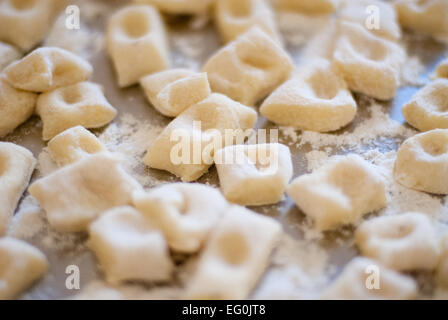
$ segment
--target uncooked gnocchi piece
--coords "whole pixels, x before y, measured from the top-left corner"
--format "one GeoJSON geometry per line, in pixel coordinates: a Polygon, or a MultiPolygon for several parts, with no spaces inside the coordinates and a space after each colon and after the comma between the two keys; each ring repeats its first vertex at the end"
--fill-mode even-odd
{"type": "Polygon", "coordinates": [[[30,194],[37,199],[46,213],[48,221],[55,229],[65,232],[72,232],[85,231],[90,223],[105,211],[114,207],[131,204],[132,200],[132,193],[142,187],[135,180],[122,169],[118,159],[107,153],[96,154],[64,167],[33,183],[29,189],[30,194]]]}
{"type": "Polygon", "coordinates": [[[107,43],[108,51],[114,66],[118,79],[118,83],[120,87],[126,87],[137,83],[143,76],[169,68],[170,64],[169,57],[168,46],[163,22],[157,10],[151,6],[147,5],[131,5],[121,9],[111,16],[108,24],[107,33],[107,43]]]}
{"type": "Polygon", "coordinates": [[[4,71],[6,78],[14,88],[36,92],[43,92],[55,89],[60,87],[74,84],[88,79],[92,73],[93,69],[91,65],[85,60],[66,50],[52,47],[42,47],[35,50],[20,60],[13,63],[7,67],[4,71]]]}
{"type": "Polygon", "coordinates": [[[166,116],[175,117],[189,107],[207,98],[211,93],[210,87],[206,73],[198,73],[185,69],[171,69],[146,76],[141,79],[140,83],[143,88],[148,99],[159,112],[166,116]]]}
{"type": "Polygon", "coordinates": [[[405,56],[405,52],[400,46],[393,42],[374,35],[361,25],[355,23],[343,21],[340,25],[341,35],[337,42],[334,54],[334,64],[341,70],[348,85],[351,90],[362,93],[377,99],[384,100],[388,100],[394,97],[396,90],[399,85],[401,67],[404,62],[405,56]]]}
{"type": "Polygon", "coordinates": [[[200,184],[182,183],[174,183],[165,185],[151,190],[147,193],[142,191],[133,193],[133,202],[136,208],[146,216],[156,228],[162,231],[166,238],[169,245],[173,250],[181,252],[190,253],[196,252],[202,247],[210,232],[218,220],[228,208],[228,203],[222,196],[219,191],[211,187],[200,184]]]}
{"type": "Polygon", "coordinates": [[[17,297],[21,292],[25,290],[45,274],[48,268],[48,262],[44,254],[34,247],[24,241],[12,238],[6,237],[0,239],[0,300],[13,299],[17,297]]]}
{"type": "Polygon", "coordinates": [[[399,19],[400,23],[403,27],[426,33],[430,35],[446,37],[448,34],[448,2],[445,0],[398,0],[395,2],[395,6],[399,19]]]}
{"type": "Polygon", "coordinates": [[[220,0],[216,2],[215,9],[215,18],[218,29],[225,43],[233,40],[250,29],[251,27],[258,26],[275,40],[275,41],[280,42],[280,37],[277,28],[274,15],[267,0],[220,0]]]}
{"type": "Polygon", "coordinates": [[[19,201],[27,187],[32,174],[36,165],[36,161],[32,153],[28,150],[12,143],[0,142],[0,236],[5,233],[19,201]]]}
{"type": "Polygon", "coordinates": [[[438,265],[437,264],[436,275],[436,279],[438,284],[444,286],[444,287],[448,287],[448,236],[444,235],[440,241],[440,247],[441,253],[438,265]]]}
{"type": "Polygon", "coordinates": [[[51,158],[60,166],[64,166],[73,163],[82,159],[88,155],[107,151],[103,144],[99,140],[96,136],[82,126],[76,126],[60,133],[48,142],[48,148],[51,158]]]}
{"type": "Polygon", "coordinates": [[[366,300],[370,300],[374,299],[379,300],[393,300],[414,299],[417,295],[417,283],[411,277],[403,275],[395,271],[383,266],[377,262],[363,257],[356,257],[345,267],[342,273],[324,292],[322,296],[323,299],[366,300]]]}
{"type": "Polygon", "coordinates": [[[134,2],[144,4],[149,4],[157,7],[160,11],[172,14],[201,14],[205,13],[210,6],[215,0],[134,0],[134,2]]]}
{"type": "Polygon", "coordinates": [[[126,206],[112,209],[106,212],[90,225],[88,245],[93,251],[98,259],[105,274],[107,281],[114,284],[119,282],[135,280],[146,281],[163,281],[171,279],[173,268],[173,264],[170,258],[167,244],[161,232],[155,228],[150,221],[139,212],[131,207],[126,206]]]}
{"type": "Polygon", "coordinates": [[[312,218],[315,222],[315,226],[320,230],[334,229],[342,225],[357,223],[362,215],[383,208],[386,204],[386,191],[384,179],[377,171],[376,167],[354,154],[337,157],[325,166],[310,174],[299,176],[287,187],[287,193],[304,213],[312,218]]]}
{"type": "Polygon", "coordinates": [[[9,84],[4,78],[3,76],[0,76],[0,137],[3,137],[12,132],[16,128],[27,120],[34,112],[37,99],[37,94],[16,89],[9,84]]]}
{"type": "Polygon", "coordinates": [[[12,62],[21,58],[21,54],[17,49],[10,45],[2,42],[0,42],[0,72],[12,62]]]}
{"type": "Polygon", "coordinates": [[[216,299],[233,300],[246,299],[267,266],[271,252],[275,246],[281,231],[281,226],[273,219],[265,217],[239,206],[233,206],[226,213],[212,233],[200,258],[194,275],[187,285],[186,294],[186,299],[216,299]]]}
{"type": "Polygon", "coordinates": [[[424,133],[418,134],[406,140],[400,147],[397,153],[394,168],[394,177],[397,182],[408,188],[435,194],[448,194],[448,159],[448,129],[436,129],[424,133]]]}
{"type": "Polygon", "coordinates": [[[357,105],[350,92],[342,75],[329,61],[321,59],[314,59],[310,62],[307,62],[305,66],[298,70],[297,74],[274,91],[263,103],[260,108],[260,113],[269,120],[277,124],[284,126],[290,126],[304,130],[309,130],[321,132],[325,132],[337,130],[351,122],[355,117],[357,109],[357,105]]]}
{"type": "Polygon", "coordinates": [[[406,121],[411,125],[421,131],[426,131],[439,128],[442,129],[448,129],[448,79],[437,79],[418,91],[411,99],[411,100],[402,106],[402,113],[406,121]]]}
{"type": "Polygon", "coordinates": [[[145,164],[152,168],[166,170],[179,177],[184,181],[194,181],[203,175],[213,163],[213,156],[215,151],[229,144],[243,143],[248,129],[252,129],[256,122],[257,116],[256,112],[252,109],[234,101],[222,94],[213,93],[209,97],[186,110],[171,122],[157,138],[148,150],[144,160],[145,164]],[[229,134],[235,136],[237,139],[225,139],[229,134]]]}
{"type": "Polygon", "coordinates": [[[277,8],[283,11],[296,11],[308,14],[329,14],[335,11],[337,4],[336,0],[273,0],[276,4],[277,8]]]}
{"type": "Polygon", "coordinates": [[[246,145],[236,145],[226,147],[217,151],[214,158],[219,177],[220,184],[222,192],[229,201],[242,205],[249,205],[251,206],[273,204],[278,202],[283,199],[286,187],[292,177],[293,170],[290,151],[288,147],[284,145],[276,143],[270,144],[246,145]]]}
{"type": "Polygon", "coordinates": [[[429,220],[424,214],[418,213],[407,213],[397,215],[377,217],[362,223],[356,231],[355,236],[356,243],[363,255],[378,261],[385,266],[398,271],[429,270],[433,270],[438,263],[439,255],[438,241],[435,232],[434,228],[429,220]]]}
{"type": "Polygon", "coordinates": [[[269,94],[279,85],[288,78],[293,68],[293,64],[288,54],[263,31],[258,27],[252,27],[251,29],[237,38],[215,53],[206,63],[203,68],[203,71],[207,72],[212,91],[222,93],[239,102],[251,106],[269,94]]]}
{"type": "Polygon", "coordinates": [[[98,128],[107,124],[113,120],[117,113],[116,109],[108,103],[104,95],[103,89],[100,85],[90,82],[81,82],[76,84],[60,88],[41,94],[37,101],[36,113],[41,117],[43,125],[43,139],[48,140],[69,128],[79,125],[88,128],[98,128]]]}
{"type": "Polygon", "coordinates": [[[447,78],[448,80],[448,59],[445,59],[437,66],[436,71],[434,75],[434,78],[447,78]]]}

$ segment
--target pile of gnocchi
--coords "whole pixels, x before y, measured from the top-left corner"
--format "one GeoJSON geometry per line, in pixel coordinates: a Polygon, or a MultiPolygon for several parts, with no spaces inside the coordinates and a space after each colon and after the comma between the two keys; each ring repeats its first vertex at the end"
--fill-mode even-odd
{"type": "MultiPolygon", "coordinates": [[[[406,51],[399,43],[404,28],[435,37],[448,37],[448,0],[442,0],[356,0],[137,0],[124,5],[110,16],[105,34],[108,53],[119,88],[139,85],[152,108],[172,120],[150,146],[141,161],[149,168],[167,171],[180,181],[145,190],[90,129],[106,127],[119,113],[109,102],[101,85],[89,80],[95,68],[82,57],[61,48],[41,46],[55,17],[70,2],[54,0],[0,0],[0,138],[4,138],[35,114],[42,120],[42,137],[58,170],[37,179],[31,179],[37,162],[31,151],[13,143],[0,141],[0,300],[17,298],[46,274],[50,266],[44,254],[28,243],[5,235],[22,196],[27,192],[38,201],[52,229],[65,233],[82,232],[88,234],[87,246],[94,254],[107,282],[114,285],[130,282],[167,283],[176,277],[175,253],[199,257],[194,271],[182,290],[184,299],[247,299],[269,265],[271,255],[284,231],[276,220],[250,210],[246,206],[275,205],[288,196],[313,223],[314,229],[324,232],[350,225],[356,226],[354,238],[360,253],[322,293],[322,299],[412,299],[418,296],[417,282],[406,272],[418,270],[433,272],[440,285],[448,285],[448,235],[439,239],[430,220],[422,212],[405,212],[392,216],[365,216],[388,206],[386,182],[377,167],[354,153],[335,157],[320,169],[294,178],[293,164],[289,145],[277,143],[246,144],[248,134],[240,142],[223,138],[226,130],[251,131],[261,115],[277,126],[290,126],[300,130],[333,133],[354,121],[358,107],[353,91],[381,101],[393,99],[400,84],[400,73],[406,58],[406,51]],[[164,19],[165,15],[211,15],[224,45],[205,62],[200,72],[172,67],[164,19]],[[325,16],[331,23],[324,35],[309,43],[315,50],[297,66],[286,50],[276,23],[275,10],[325,16]],[[172,153],[177,144],[172,138],[179,129],[200,149],[200,161],[173,162],[172,153]],[[365,268],[370,265],[380,265],[382,286],[376,291],[365,287],[365,268]],[[364,25],[367,6],[377,6],[381,13],[381,29],[370,29],[364,25]],[[220,189],[196,182],[214,164],[218,173],[220,189]],[[220,148],[211,148],[204,139],[219,140],[220,148]],[[227,157],[243,159],[238,163],[221,161],[227,157]]],[[[448,63],[447,59],[437,67],[433,80],[402,106],[402,113],[408,124],[422,132],[406,140],[398,150],[394,168],[394,179],[406,188],[433,194],[448,195],[448,63]]]]}

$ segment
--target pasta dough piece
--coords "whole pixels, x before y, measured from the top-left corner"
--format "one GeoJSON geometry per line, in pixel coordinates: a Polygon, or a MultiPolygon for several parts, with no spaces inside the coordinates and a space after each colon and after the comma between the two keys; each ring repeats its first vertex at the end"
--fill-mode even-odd
{"type": "Polygon", "coordinates": [[[12,46],[8,44],[0,42],[0,72],[12,62],[21,58],[21,53],[16,49],[12,46]]]}
{"type": "Polygon", "coordinates": [[[173,271],[173,264],[170,258],[168,248],[165,240],[161,232],[154,228],[152,224],[143,215],[133,208],[125,206],[112,209],[106,212],[90,225],[88,245],[95,254],[98,259],[105,274],[107,281],[114,284],[119,282],[135,280],[148,281],[162,281],[170,279],[173,271]]]}
{"type": "Polygon", "coordinates": [[[149,149],[144,159],[145,164],[152,168],[166,170],[179,177],[184,181],[194,181],[203,175],[213,163],[213,156],[215,151],[227,145],[237,143],[243,143],[247,129],[252,129],[256,122],[257,116],[256,112],[252,109],[232,100],[224,95],[214,93],[204,100],[186,110],[170,123],[158,137],[149,149]],[[226,141],[227,132],[241,138],[239,142],[234,139],[226,141]]]}
{"type": "Polygon", "coordinates": [[[337,158],[332,162],[311,174],[302,175],[295,179],[287,188],[287,193],[304,213],[313,219],[317,228],[323,231],[336,228],[342,225],[356,223],[365,214],[383,208],[386,204],[386,192],[384,180],[375,167],[357,155],[353,154],[337,158]]]}
{"type": "Polygon", "coordinates": [[[143,76],[169,68],[170,65],[168,47],[163,22],[157,10],[151,6],[147,5],[132,5],[123,8],[116,12],[109,20],[107,32],[107,43],[108,51],[113,63],[118,79],[118,83],[120,87],[126,87],[137,83],[143,76]]]}
{"type": "Polygon", "coordinates": [[[265,33],[258,27],[254,27],[215,53],[206,63],[203,68],[203,71],[207,72],[212,91],[222,93],[237,101],[250,106],[254,105],[258,101],[271,93],[274,89],[288,78],[293,68],[292,62],[288,54],[265,33]]]}
{"type": "Polygon", "coordinates": [[[222,192],[227,199],[234,203],[251,206],[273,204],[282,200],[287,185],[292,177],[293,170],[290,151],[288,147],[277,143],[275,144],[241,145],[229,146],[218,151],[215,155],[215,161],[222,192]]]}
{"type": "Polygon", "coordinates": [[[54,90],[40,95],[37,101],[37,114],[41,117],[43,124],[43,139],[48,140],[67,129],[79,125],[89,128],[98,128],[107,124],[113,120],[117,113],[116,109],[108,103],[104,95],[103,89],[100,85],[90,82],[81,82],[70,86],[59,88],[54,90]]]}
{"type": "Polygon", "coordinates": [[[448,80],[448,59],[445,59],[437,66],[435,74],[433,78],[447,78],[448,80]]]}
{"type": "Polygon", "coordinates": [[[355,235],[356,243],[363,255],[378,261],[382,264],[392,269],[399,271],[426,270],[432,270],[436,267],[439,257],[438,243],[433,226],[427,217],[420,213],[406,213],[404,214],[378,217],[364,222],[358,228],[355,235]]]}
{"type": "Polygon", "coordinates": [[[342,299],[349,300],[353,299],[366,300],[376,299],[377,300],[388,300],[392,299],[399,300],[416,298],[417,294],[417,284],[411,277],[406,276],[382,266],[375,261],[361,257],[357,257],[352,260],[344,269],[342,273],[325,291],[322,296],[323,299],[342,299]],[[374,273],[377,267],[378,282],[379,288],[372,287],[370,290],[367,285],[374,285],[374,281],[370,280],[374,273]]]}
{"type": "Polygon", "coordinates": [[[216,2],[215,9],[215,18],[218,29],[225,43],[233,40],[250,29],[251,27],[256,26],[260,27],[265,32],[272,37],[275,41],[280,42],[280,37],[277,28],[274,15],[271,8],[266,0],[220,0],[216,2]]]}
{"type": "Polygon", "coordinates": [[[0,137],[3,137],[12,132],[16,128],[27,120],[34,113],[37,98],[37,94],[16,89],[9,84],[1,75],[0,77],[0,137]]]}
{"type": "Polygon", "coordinates": [[[153,223],[156,228],[162,231],[166,238],[170,247],[176,251],[190,253],[196,252],[202,247],[210,232],[218,220],[228,207],[228,203],[222,196],[219,191],[211,187],[199,184],[178,183],[164,185],[154,189],[147,193],[143,192],[136,192],[133,196],[134,205],[141,212],[153,223]]]}
{"type": "Polygon", "coordinates": [[[438,284],[443,286],[448,287],[448,236],[444,235],[440,241],[440,246],[441,254],[438,265],[436,271],[436,279],[438,284]]]}
{"type": "Polygon", "coordinates": [[[410,101],[402,106],[402,113],[406,121],[411,125],[421,131],[425,131],[439,128],[444,129],[448,129],[448,79],[438,79],[430,83],[420,90],[412,97],[410,101]]]}
{"type": "Polygon", "coordinates": [[[233,300],[246,299],[248,295],[268,265],[270,254],[274,247],[281,232],[281,226],[273,219],[259,215],[240,206],[233,206],[227,212],[211,235],[201,256],[195,273],[187,286],[187,299],[216,299],[233,300]]]}
{"type": "Polygon", "coordinates": [[[351,90],[359,92],[380,100],[388,100],[394,97],[399,82],[401,67],[404,62],[405,56],[404,50],[398,45],[391,41],[376,36],[367,31],[365,28],[357,24],[348,22],[341,22],[341,35],[336,45],[334,56],[334,62],[343,74],[348,85],[351,90]]]}
{"type": "Polygon", "coordinates": [[[91,154],[93,154],[107,151],[103,144],[99,140],[96,136],[81,126],[76,126],[65,131],[59,134],[49,141],[48,148],[51,158],[60,166],[64,166],[80,160],[91,154]]]}
{"type": "Polygon", "coordinates": [[[58,231],[69,232],[85,231],[90,223],[106,210],[118,206],[126,205],[132,203],[132,193],[142,187],[135,180],[122,169],[118,160],[109,154],[102,153],[100,154],[92,155],[73,164],[62,168],[35,182],[29,188],[30,194],[37,199],[42,207],[46,212],[49,223],[58,231]]]}
{"type": "Polygon", "coordinates": [[[7,237],[3,238],[0,238],[0,280],[0,300],[13,299],[23,291],[30,287],[33,283],[44,275],[48,268],[48,262],[44,254],[34,247],[21,240],[7,237]]]}
{"type": "Polygon", "coordinates": [[[35,50],[20,60],[13,63],[7,67],[4,71],[6,78],[14,88],[36,92],[43,92],[70,85],[86,80],[89,78],[93,70],[92,66],[85,60],[68,51],[59,48],[47,47],[43,47],[35,50]]]}
{"type": "Polygon", "coordinates": [[[198,73],[185,69],[173,69],[164,71],[147,76],[141,79],[140,83],[143,88],[148,99],[159,112],[166,116],[172,117],[176,117],[183,111],[189,107],[207,98],[211,93],[210,87],[206,73],[198,73]]]}
{"type": "Polygon", "coordinates": [[[397,0],[395,6],[399,19],[400,23],[403,27],[423,32],[430,35],[446,37],[448,34],[448,2],[445,0],[427,0],[423,1],[419,0],[397,0]]]}
{"type": "Polygon", "coordinates": [[[308,63],[297,72],[297,75],[276,89],[263,103],[259,112],[269,120],[279,125],[295,127],[304,130],[309,130],[321,132],[325,132],[337,130],[351,122],[355,117],[357,109],[357,105],[350,92],[341,74],[337,69],[333,67],[329,61],[321,59],[315,59],[308,63]]]}
{"type": "Polygon", "coordinates": [[[415,190],[438,194],[448,194],[448,184],[445,182],[448,181],[448,129],[436,129],[424,133],[418,134],[406,140],[400,147],[397,153],[394,168],[394,176],[395,180],[404,186],[415,190]]]}
{"type": "Polygon", "coordinates": [[[5,233],[19,201],[28,185],[30,179],[36,165],[36,161],[32,153],[26,149],[12,143],[0,142],[0,236],[5,233]]]}
{"type": "Polygon", "coordinates": [[[285,11],[297,11],[309,14],[329,14],[335,11],[337,4],[335,0],[275,0],[278,8],[285,11]]]}
{"type": "Polygon", "coordinates": [[[207,10],[214,1],[215,0],[134,0],[135,3],[149,4],[157,7],[160,11],[172,14],[199,14],[206,13],[207,10]]]}

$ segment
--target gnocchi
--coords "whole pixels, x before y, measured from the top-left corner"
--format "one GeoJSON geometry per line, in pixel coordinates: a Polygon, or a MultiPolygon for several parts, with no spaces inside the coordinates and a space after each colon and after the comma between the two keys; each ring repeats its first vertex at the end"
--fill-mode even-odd
{"type": "Polygon", "coordinates": [[[448,80],[448,59],[445,59],[437,66],[434,78],[447,78],[448,80]]]}
{"type": "Polygon", "coordinates": [[[37,101],[36,113],[41,117],[43,125],[43,139],[48,140],[60,133],[74,126],[81,125],[87,128],[98,128],[107,124],[113,120],[117,113],[116,109],[108,103],[105,97],[101,86],[91,82],[81,82],[76,84],[60,88],[41,94],[37,101]]]}
{"type": "Polygon", "coordinates": [[[171,279],[173,268],[173,264],[170,258],[168,248],[165,240],[161,232],[154,228],[150,221],[132,207],[117,207],[106,212],[89,226],[89,235],[88,246],[95,254],[98,259],[105,274],[107,281],[113,284],[125,281],[135,280],[148,281],[163,281],[171,279]]]}
{"type": "Polygon", "coordinates": [[[60,166],[64,166],[78,161],[91,154],[99,153],[107,151],[103,144],[99,140],[96,136],[81,126],[77,126],[66,130],[56,136],[48,142],[48,148],[51,158],[60,166]]]}
{"type": "Polygon", "coordinates": [[[34,247],[21,240],[7,237],[3,238],[0,238],[0,280],[0,300],[13,299],[17,297],[21,292],[25,290],[45,274],[48,268],[48,261],[44,254],[34,247]]]}
{"type": "Polygon", "coordinates": [[[19,201],[28,185],[30,179],[36,165],[36,161],[32,153],[23,147],[10,143],[4,142],[0,142],[0,236],[5,233],[19,201]]]}
{"type": "Polygon", "coordinates": [[[269,120],[277,124],[284,126],[289,126],[305,130],[309,130],[321,132],[325,132],[337,130],[351,122],[355,117],[357,109],[357,105],[350,92],[341,73],[337,69],[333,67],[329,61],[322,59],[313,59],[298,71],[296,76],[286,82],[274,91],[262,104],[260,108],[260,113],[269,120]]]}
{"type": "Polygon", "coordinates": [[[113,207],[131,204],[133,192],[141,187],[136,181],[123,170],[116,158],[109,154],[101,153],[86,158],[56,171],[32,184],[29,189],[30,194],[38,200],[41,206],[46,212],[48,221],[56,230],[64,232],[74,232],[85,231],[91,222],[97,218],[103,212],[113,207]]]}
{"type": "Polygon", "coordinates": [[[192,253],[197,251],[202,248],[210,232],[218,220],[228,208],[228,203],[222,196],[219,191],[211,187],[199,184],[179,183],[164,185],[154,189],[147,193],[143,192],[135,192],[133,196],[133,202],[136,208],[146,216],[156,228],[162,231],[165,236],[170,247],[174,250],[179,252],[192,253]]]}
{"type": "Polygon", "coordinates": [[[436,269],[436,279],[439,285],[441,285],[445,287],[448,287],[448,235],[444,235],[440,241],[440,245],[441,253],[440,259],[436,269]]]}
{"type": "Polygon", "coordinates": [[[343,21],[340,25],[341,34],[336,44],[334,55],[334,63],[341,71],[350,89],[367,95],[380,100],[388,100],[394,97],[399,83],[401,68],[405,58],[405,52],[400,46],[393,42],[376,36],[369,32],[362,26],[352,22],[343,21]]]}
{"type": "Polygon", "coordinates": [[[226,132],[230,132],[243,139],[238,142],[243,144],[247,129],[252,129],[257,119],[257,113],[252,109],[234,101],[222,94],[213,93],[209,97],[187,109],[171,122],[156,139],[145,155],[144,161],[147,166],[157,169],[165,170],[179,177],[184,181],[194,181],[203,175],[213,163],[213,155],[215,151],[226,145],[235,143],[234,139],[226,139],[226,132]]]}
{"type": "Polygon", "coordinates": [[[149,4],[157,7],[160,11],[172,14],[201,14],[206,13],[207,10],[214,1],[215,0],[133,0],[137,3],[145,4],[149,4]]]}
{"type": "Polygon", "coordinates": [[[219,225],[214,230],[199,260],[197,268],[191,280],[187,285],[186,299],[221,299],[230,300],[245,299],[255,285],[267,266],[270,254],[274,247],[281,232],[281,226],[273,219],[259,215],[248,210],[243,207],[233,206],[220,221],[219,225]]]}
{"type": "Polygon", "coordinates": [[[274,89],[288,78],[293,68],[292,62],[287,53],[264,32],[258,27],[253,27],[237,38],[215,53],[206,63],[203,68],[203,72],[207,72],[212,91],[222,93],[243,104],[251,106],[272,92],[274,89]]]}
{"type": "Polygon", "coordinates": [[[394,168],[394,176],[395,180],[405,187],[434,194],[448,194],[448,186],[446,182],[448,178],[448,129],[436,129],[427,132],[418,134],[406,140],[400,147],[397,153],[394,168]]]}
{"type": "Polygon", "coordinates": [[[346,156],[337,157],[326,165],[313,173],[300,176],[294,180],[287,188],[287,193],[304,213],[313,219],[317,228],[323,231],[333,229],[346,224],[353,224],[359,221],[362,215],[386,207],[386,190],[384,180],[374,165],[367,162],[357,155],[351,154],[346,156]]]}
{"type": "Polygon", "coordinates": [[[287,11],[295,11],[302,12],[308,14],[329,14],[335,11],[337,7],[337,0],[275,0],[277,6],[280,10],[287,11]]]}
{"type": "Polygon", "coordinates": [[[219,177],[222,192],[229,201],[242,205],[249,205],[251,206],[273,204],[282,200],[287,185],[292,177],[293,170],[292,166],[291,155],[288,147],[279,143],[271,144],[245,145],[236,145],[226,147],[217,151],[214,158],[219,177]]]}
{"type": "Polygon", "coordinates": [[[120,87],[126,87],[137,83],[145,75],[167,69],[170,65],[168,47],[163,22],[157,10],[151,6],[147,5],[132,5],[123,8],[116,12],[109,20],[107,31],[107,48],[115,69],[118,79],[118,83],[120,87]]]}
{"type": "Polygon", "coordinates": [[[143,88],[148,99],[156,109],[165,116],[174,117],[178,116],[184,110],[208,97],[211,93],[210,87],[206,73],[198,73],[185,69],[171,69],[143,77],[139,82],[143,88]]]}
{"type": "Polygon", "coordinates": [[[430,221],[424,214],[418,213],[406,213],[398,215],[377,217],[362,223],[356,231],[355,236],[356,243],[363,255],[373,259],[390,268],[399,271],[426,270],[432,270],[436,267],[439,257],[438,241],[433,227],[430,221]]]}
{"type": "Polygon", "coordinates": [[[411,99],[411,100],[402,106],[402,113],[406,121],[411,125],[421,131],[426,131],[439,128],[444,129],[448,129],[448,106],[447,102],[448,98],[448,79],[438,79],[429,83],[422,89],[417,92],[411,99]]]}
{"type": "Polygon", "coordinates": [[[11,63],[21,58],[21,54],[17,49],[10,45],[6,43],[0,42],[0,72],[11,63]]]}

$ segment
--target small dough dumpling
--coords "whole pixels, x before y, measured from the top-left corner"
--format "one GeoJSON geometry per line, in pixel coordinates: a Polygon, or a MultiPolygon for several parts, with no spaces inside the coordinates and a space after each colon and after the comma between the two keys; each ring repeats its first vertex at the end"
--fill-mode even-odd
{"type": "Polygon", "coordinates": [[[214,158],[219,177],[220,184],[222,192],[228,201],[239,204],[252,206],[272,204],[277,203],[283,199],[286,187],[292,177],[293,170],[290,151],[288,147],[282,144],[274,143],[269,144],[245,145],[237,145],[225,147],[216,153],[214,158]]]}
{"type": "Polygon", "coordinates": [[[246,105],[252,106],[260,100],[269,94],[289,77],[293,68],[292,62],[287,52],[285,51],[260,28],[256,26],[253,27],[219,50],[207,61],[203,68],[203,72],[207,72],[212,91],[222,93],[235,100],[246,105]]]}
{"type": "Polygon", "coordinates": [[[282,11],[295,11],[307,14],[311,14],[315,15],[320,14],[330,14],[336,10],[337,6],[337,0],[273,0],[277,8],[282,11]]]}
{"type": "Polygon", "coordinates": [[[215,9],[215,18],[218,29],[225,43],[233,40],[254,26],[258,26],[275,40],[275,41],[280,42],[280,37],[277,28],[274,14],[267,0],[220,0],[216,2],[215,9]]]}
{"type": "Polygon", "coordinates": [[[385,182],[376,167],[355,154],[344,156],[338,156],[325,166],[310,174],[306,174],[298,177],[287,187],[287,193],[304,213],[314,220],[316,228],[323,231],[337,228],[343,225],[357,223],[363,215],[383,208],[386,204],[386,191],[385,182]]]}
{"type": "Polygon", "coordinates": [[[448,58],[444,60],[437,66],[436,71],[434,75],[434,78],[447,78],[448,80],[448,58]]]}
{"type": "Polygon", "coordinates": [[[105,274],[107,281],[113,284],[125,281],[143,281],[148,282],[161,281],[165,281],[171,278],[173,270],[173,264],[170,258],[168,247],[162,233],[154,227],[146,217],[132,207],[126,206],[115,208],[107,211],[89,226],[89,235],[88,246],[95,254],[98,259],[105,274]]]}
{"type": "Polygon", "coordinates": [[[445,37],[448,36],[448,1],[444,0],[398,0],[395,2],[395,6],[399,19],[400,23],[403,27],[429,34],[429,35],[445,37]]]}
{"type": "Polygon", "coordinates": [[[256,284],[268,265],[271,252],[274,248],[281,233],[281,225],[273,219],[257,214],[243,207],[234,205],[230,208],[213,231],[199,260],[197,268],[186,289],[186,299],[214,299],[232,300],[247,299],[249,294],[256,284]]]}
{"type": "Polygon", "coordinates": [[[440,286],[448,287],[448,235],[445,235],[441,238],[440,243],[440,247],[441,253],[438,265],[436,271],[436,276],[437,284],[442,285],[440,286]]]}
{"type": "Polygon", "coordinates": [[[399,271],[428,270],[434,270],[438,262],[439,256],[438,240],[435,233],[435,230],[430,221],[424,214],[418,213],[406,213],[404,214],[377,217],[364,222],[357,229],[355,235],[355,241],[360,250],[362,255],[371,258],[392,269],[399,271]]]}
{"type": "Polygon", "coordinates": [[[177,14],[181,15],[188,14],[204,14],[210,6],[215,0],[134,0],[134,2],[142,4],[149,4],[154,6],[158,8],[162,12],[172,14],[177,14]]]}
{"type": "Polygon", "coordinates": [[[93,69],[89,62],[74,54],[63,49],[52,47],[42,47],[35,50],[23,58],[9,65],[4,71],[6,78],[14,88],[35,92],[43,92],[70,85],[87,80],[92,73],[93,69]]]}
{"type": "Polygon", "coordinates": [[[56,136],[48,142],[48,148],[51,158],[60,166],[64,166],[80,160],[91,154],[93,154],[107,151],[103,144],[99,140],[96,136],[82,126],[77,126],[66,130],[56,136]]]}
{"type": "Polygon", "coordinates": [[[392,300],[415,299],[417,296],[417,284],[411,277],[403,275],[395,271],[383,266],[377,262],[363,257],[356,257],[347,264],[339,277],[326,289],[322,295],[322,299],[339,300],[392,300]]]}
{"type": "Polygon", "coordinates": [[[448,194],[448,129],[436,129],[424,133],[418,134],[407,139],[400,147],[397,154],[394,166],[394,177],[397,182],[408,188],[435,194],[448,194]]]}
{"type": "Polygon", "coordinates": [[[21,240],[7,237],[0,239],[0,300],[14,299],[24,291],[30,287],[33,283],[44,275],[48,269],[49,264],[45,255],[36,248],[21,240]]]}
{"type": "Polygon", "coordinates": [[[42,94],[38,97],[36,110],[37,114],[41,117],[43,125],[43,139],[48,140],[69,128],[80,125],[86,128],[99,128],[111,122],[115,117],[117,113],[116,109],[107,101],[104,95],[102,86],[91,82],[81,82],[76,84],[56,89],[42,94]]]}
{"type": "Polygon", "coordinates": [[[149,148],[144,158],[145,164],[152,168],[165,170],[179,177],[184,181],[194,181],[201,177],[213,163],[214,152],[227,145],[240,143],[244,143],[245,138],[252,132],[257,119],[257,113],[251,108],[243,105],[221,94],[213,93],[209,97],[185,110],[166,127],[149,148]],[[226,139],[230,132],[230,139],[226,139]]]}
{"type": "Polygon", "coordinates": [[[155,8],[149,5],[130,5],[119,10],[110,17],[107,30],[107,48],[115,69],[118,79],[118,83],[120,87],[126,87],[138,83],[141,78],[149,74],[167,69],[170,65],[168,46],[164,25],[159,13],[155,8]]]}
{"type": "Polygon", "coordinates": [[[105,211],[117,206],[132,204],[132,193],[142,187],[121,167],[118,159],[107,153],[99,153],[85,158],[68,166],[64,167],[33,183],[29,189],[30,194],[38,200],[41,206],[46,212],[48,221],[56,230],[64,232],[74,232],[85,231],[91,222],[105,211]]]}
{"type": "Polygon", "coordinates": [[[0,142],[0,236],[5,233],[19,201],[27,187],[36,164],[36,160],[31,152],[23,147],[12,143],[0,142]]]}
{"type": "Polygon", "coordinates": [[[10,45],[6,43],[0,42],[0,72],[11,63],[21,58],[21,54],[17,49],[10,45]]]}
{"type": "Polygon", "coordinates": [[[260,113],[269,120],[277,124],[284,126],[289,126],[301,129],[322,132],[335,131],[346,125],[352,121],[356,115],[357,107],[356,101],[353,98],[342,75],[329,61],[322,59],[314,59],[310,62],[307,62],[306,65],[298,70],[297,74],[274,91],[262,104],[260,108],[260,113]]]}
{"type": "Polygon", "coordinates": [[[405,59],[405,51],[396,43],[374,35],[367,30],[364,26],[351,22],[343,21],[340,25],[340,29],[341,35],[337,42],[334,54],[334,63],[341,71],[350,89],[380,100],[388,100],[394,97],[399,84],[401,69],[405,59]]]}
{"type": "Polygon", "coordinates": [[[165,236],[170,247],[175,251],[187,253],[193,253],[200,250],[208,237],[211,230],[226,211],[229,205],[217,189],[200,184],[188,183],[174,183],[165,185],[152,189],[148,192],[135,192],[133,196],[133,202],[136,208],[146,216],[154,225],[158,229],[162,231],[165,236]]]}
{"type": "Polygon", "coordinates": [[[207,98],[211,93],[210,87],[206,73],[199,73],[185,69],[171,69],[146,76],[141,79],[140,83],[148,99],[157,110],[164,115],[170,117],[175,117],[189,107],[207,98]]]}
{"type": "Polygon", "coordinates": [[[403,105],[402,109],[402,113],[406,121],[411,125],[421,131],[426,131],[434,129],[448,129],[448,79],[438,79],[432,82],[431,82],[421,89],[412,97],[410,101],[403,105]]]}
{"type": "Polygon", "coordinates": [[[0,137],[3,137],[12,132],[16,128],[30,118],[34,112],[38,95],[34,93],[20,90],[14,88],[5,80],[3,76],[0,76],[0,137]]]}

